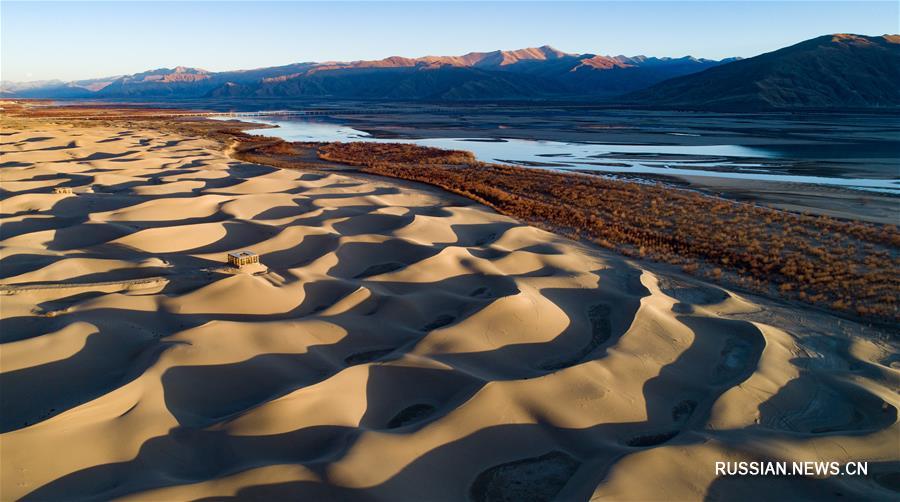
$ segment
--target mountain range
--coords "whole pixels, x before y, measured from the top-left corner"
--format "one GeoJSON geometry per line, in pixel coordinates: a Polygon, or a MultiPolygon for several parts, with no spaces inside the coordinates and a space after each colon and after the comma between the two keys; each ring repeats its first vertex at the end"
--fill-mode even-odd
{"type": "Polygon", "coordinates": [[[186,67],[164,68],[131,75],[72,82],[49,81],[23,84],[4,82],[1,88],[5,96],[59,98],[89,97],[100,98],[156,98],[249,97],[447,100],[522,99],[562,97],[599,97],[614,96],[641,89],[670,78],[704,70],[726,62],[687,57],[679,58],[632,57],[566,53],[548,46],[509,51],[475,52],[459,56],[393,57],[372,61],[305,63],[249,70],[218,72],[186,67]]]}
{"type": "Polygon", "coordinates": [[[304,63],[237,71],[215,72],[186,67],[164,68],[131,75],[69,82],[51,81],[24,83],[3,82],[0,89],[4,97],[141,99],[192,98],[356,99],[462,101],[543,100],[602,101],[641,106],[733,110],[788,108],[900,108],[900,35],[874,37],[840,34],[823,36],[748,59],[733,58],[712,60],[691,57],[673,58],[610,56],[565,53],[549,46],[508,51],[474,52],[459,56],[393,57],[372,61],[304,63]]]}

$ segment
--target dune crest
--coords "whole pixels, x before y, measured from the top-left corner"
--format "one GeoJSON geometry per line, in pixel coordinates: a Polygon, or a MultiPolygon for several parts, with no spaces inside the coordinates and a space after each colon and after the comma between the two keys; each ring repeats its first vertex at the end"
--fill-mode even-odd
{"type": "Polygon", "coordinates": [[[736,494],[864,499],[896,497],[900,350],[895,339],[818,311],[790,308],[657,270],[517,222],[462,198],[409,182],[279,169],[232,160],[207,141],[162,132],[104,127],[81,128],[39,123],[25,130],[8,130],[0,141],[2,188],[0,398],[3,499],[45,500],[58,498],[164,500],[216,497],[370,500],[494,500],[499,496],[574,499],[730,499],[736,494]],[[715,460],[869,460],[867,478],[715,478],[715,460]],[[265,270],[255,274],[226,269],[226,253],[245,249],[257,252],[265,270]],[[51,193],[54,186],[72,187],[72,195],[51,193]]]}

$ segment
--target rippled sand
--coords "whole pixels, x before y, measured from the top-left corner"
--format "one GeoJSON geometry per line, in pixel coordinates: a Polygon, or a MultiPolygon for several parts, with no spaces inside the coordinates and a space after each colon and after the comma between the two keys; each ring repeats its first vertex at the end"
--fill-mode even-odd
{"type": "Polygon", "coordinates": [[[191,499],[215,496],[360,500],[620,499],[895,498],[900,484],[900,430],[897,419],[900,354],[896,340],[825,314],[760,302],[696,281],[649,272],[632,262],[517,222],[459,197],[402,182],[277,169],[233,161],[207,142],[150,131],[37,125],[25,130],[4,129],[2,144],[0,391],[0,499],[191,499]],[[715,477],[714,462],[727,460],[869,461],[868,477],[799,478],[715,477]],[[261,255],[262,269],[239,272],[225,267],[225,253],[248,248],[261,255]],[[50,193],[56,186],[73,186],[74,195],[50,193]]]}

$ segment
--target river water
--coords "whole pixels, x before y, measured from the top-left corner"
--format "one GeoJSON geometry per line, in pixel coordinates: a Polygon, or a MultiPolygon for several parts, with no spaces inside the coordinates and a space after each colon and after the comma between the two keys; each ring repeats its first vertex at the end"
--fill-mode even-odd
{"type": "MultiPolygon", "coordinates": [[[[806,174],[799,166],[808,166],[816,161],[838,162],[851,158],[855,161],[874,155],[885,156],[884,152],[867,152],[861,145],[782,145],[770,147],[733,145],[682,145],[672,144],[632,145],[514,139],[444,138],[405,139],[380,138],[345,125],[321,120],[298,117],[272,117],[258,118],[242,117],[241,121],[258,123],[278,127],[247,130],[248,133],[277,137],[290,141],[311,141],[320,142],[343,141],[401,142],[446,149],[467,150],[473,152],[479,160],[547,169],[589,171],[619,175],[708,176],[722,178],[794,183],[803,183],[900,194],[900,167],[889,169],[879,178],[864,178],[848,176],[839,169],[816,170],[814,174],[806,174]]],[[[897,156],[899,152],[887,152],[889,159],[897,156]]]]}

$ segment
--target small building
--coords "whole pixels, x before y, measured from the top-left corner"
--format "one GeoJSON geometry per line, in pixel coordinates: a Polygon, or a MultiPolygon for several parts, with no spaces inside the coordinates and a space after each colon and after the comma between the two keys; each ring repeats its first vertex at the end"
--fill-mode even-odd
{"type": "Polygon", "coordinates": [[[62,194],[69,195],[73,194],[73,191],[71,187],[56,187],[53,189],[53,193],[58,194],[62,194]]]}
{"type": "Polygon", "coordinates": [[[246,265],[259,263],[259,256],[254,252],[247,250],[240,251],[228,253],[228,263],[233,266],[239,268],[246,265]]]}

